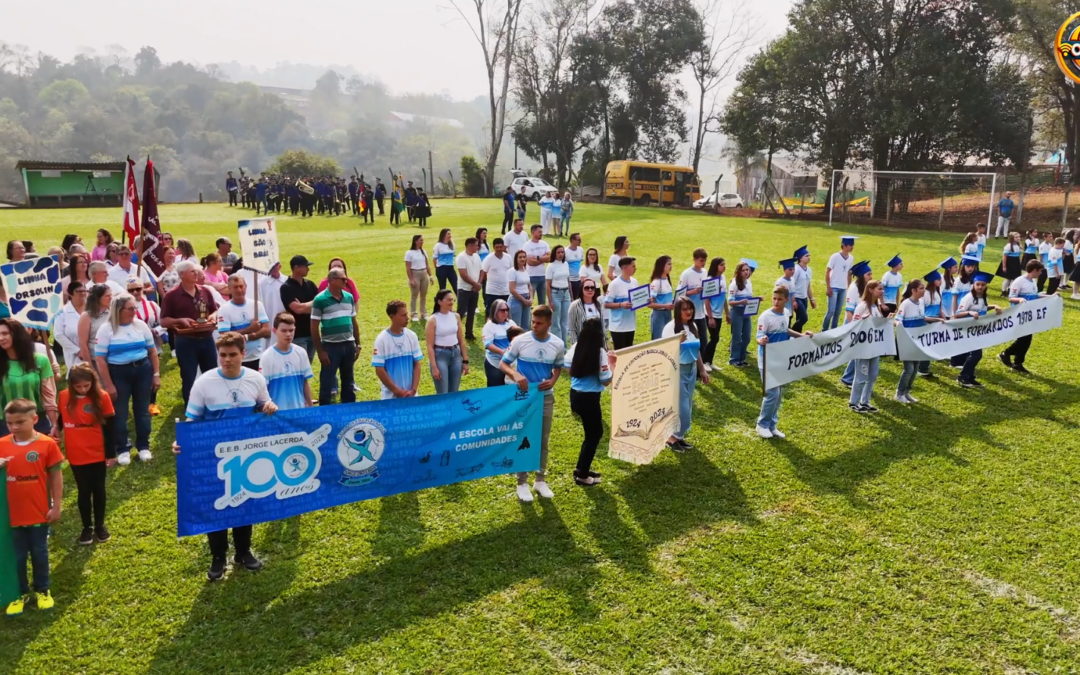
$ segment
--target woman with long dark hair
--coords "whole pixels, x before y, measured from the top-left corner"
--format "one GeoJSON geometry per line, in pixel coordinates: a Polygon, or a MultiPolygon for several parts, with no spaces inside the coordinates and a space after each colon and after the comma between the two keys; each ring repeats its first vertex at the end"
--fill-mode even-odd
{"type": "Polygon", "coordinates": [[[424,243],[423,235],[417,234],[412,237],[411,247],[406,253],[404,259],[410,290],[410,312],[412,321],[418,321],[417,302],[419,298],[420,311],[419,320],[426,321],[426,298],[431,279],[431,270],[429,260],[423,247],[424,243]]]}
{"type": "Polygon", "coordinates": [[[553,314],[552,332],[565,343],[567,335],[569,308],[571,303],[570,292],[570,268],[565,259],[565,248],[561,245],[557,245],[551,250],[550,261],[545,272],[547,297],[553,314]]]}
{"type": "Polygon", "coordinates": [[[619,260],[629,256],[629,251],[630,243],[628,237],[624,235],[620,235],[615,238],[614,245],[614,252],[609,258],[607,272],[607,279],[610,281],[618,277],[621,273],[619,265],[619,260]]]}
{"type": "Polygon", "coordinates": [[[455,290],[457,286],[457,275],[455,265],[456,256],[455,249],[450,228],[444,228],[439,232],[438,241],[433,248],[433,254],[435,258],[435,270],[440,290],[446,289],[448,285],[451,290],[455,290]]]}
{"type": "Polygon", "coordinates": [[[577,342],[584,323],[593,318],[600,320],[602,325],[603,313],[602,304],[600,300],[600,283],[596,280],[589,278],[583,280],[581,290],[582,296],[574,301],[570,306],[567,336],[567,344],[572,345],[577,342]]]}
{"type": "MultiPolygon", "coordinates": [[[[0,411],[12,400],[19,398],[31,400],[35,405],[38,422],[34,425],[37,432],[58,437],[57,423],[57,399],[53,368],[47,355],[36,351],[31,335],[20,322],[12,318],[0,319],[0,411]]],[[[0,418],[0,437],[8,435],[9,431],[4,420],[0,418]]]]}
{"type": "Polygon", "coordinates": [[[115,241],[114,236],[107,230],[102,228],[97,230],[96,235],[96,243],[91,252],[91,261],[105,261],[107,248],[111,244],[115,241]]]}
{"type": "Polygon", "coordinates": [[[513,263],[513,269],[508,273],[507,278],[510,294],[510,317],[518,326],[525,327],[531,325],[532,289],[531,281],[527,269],[527,253],[523,250],[519,250],[514,254],[513,263]]]}
{"type": "Polygon", "coordinates": [[[601,398],[604,388],[610,384],[615,357],[607,351],[605,332],[600,318],[596,316],[585,321],[582,326],[577,341],[566,354],[566,363],[569,367],[571,378],[570,405],[572,412],[578,416],[583,428],[584,436],[580,449],[577,464],[573,474],[575,483],[582,486],[592,486],[600,483],[601,475],[592,471],[591,466],[604,431],[601,398]]]}
{"type": "Polygon", "coordinates": [[[488,243],[488,231],[486,227],[479,227],[476,231],[475,237],[478,243],[478,254],[482,263],[491,252],[491,249],[488,243]]]}
{"type": "Polygon", "coordinates": [[[437,393],[452,393],[459,390],[461,377],[468,374],[468,353],[464,335],[464,325],[459,316],[454,310],[455,295],[451,289],[443,289],[436,293],[433,312],[426,325],[426,342],[430,369],[437,393]]]}
{"type": "Polygon", "coordinates": [[[70,263],[66,274],[62,281],[62,296],[65,301],[70,300],[69,287],[72,282],[79,282],[85,287],[89,286],[91,282],[89,274],[89,261],[85,255],[79,254],[75,254],[70,257],[70,263]]]}
{"type": "Polygon", "coordinates": [[[705,299],[706,319],[708,330],[708,340],[702,351],[702,359],[705,364],[706,371],[711,372],[720,366],[714,366],[713,361],[718,344],[724,319],[730,323],[730,315],[727,300],[727,282],[725,277],[726,267],[725,259],[721,257],[716,257],[711,260],[707,274],[707,278],[719,278],[719,295],[705,299]]]}
{"type": "Polygon", "coordinates": [[[695,449],[685,438],[691,426],[693,399],[696,382],[700,378],[703,384],[709,384],[709,376],[700,355],[700,337],[694,317],[696,311],[693,302],[684,296],[677,299],[674,305],[674,319],[665,326],[662,337],[681,335],[680,354],[680,370],[679,425],[675,433],[670,436],[667,443],[668,447],[677,452],[695,449]]]}
{"type": "MultiPolygon", "coordinates": [[[[879,374],[880,358],[876,356],[868,359],[854,359],[854,378],[849,400],[849,408],[858,413],[875,413],[879,410],[871,404],[872,391],[879,374]]],[[[882,281],[868,281],[865,286],[861,301],[857,306],[853,314],[852,321],[858,321],[868,318],[889,316],[889,309],[884,300],[884,285],[882,281]]]]}
{"type": "MultiPolygon", "coordinates": [[[[994,310],[996,314],[1000,314],[1002,310],[999,305],[989,305],[987,299],[987,290],[995,275],[985,272],[977,272],[974,276],[974,282],[971,292],[961,299],[956,311],[956,318],[967,316],[977,319],[986,315],[989,310],[994,310]]],[[[962,368],[958,378],[958,383],[964,388],[979,388],[983,386],[975,377],[976,367],[983,355],[981,348],[965,354],[962,368]]]]}
{"type": "Polygon", "coordinates": [[[662,255],[655,261],[650,280],[650,291],[651,297],[649,306],[652,311],[650,319],[651,339],[656,340],[662,335],[664,327],[672,320],[672,312],[674,296],[674,290],[670,281],[670,275],[672,267],[672,258],[668,255],[662,255]]]}

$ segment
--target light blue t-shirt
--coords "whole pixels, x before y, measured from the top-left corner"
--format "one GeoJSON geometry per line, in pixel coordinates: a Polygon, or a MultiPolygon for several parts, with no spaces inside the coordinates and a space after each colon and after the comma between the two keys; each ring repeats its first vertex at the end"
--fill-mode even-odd
{"type": "MultiPolygon", "coordinates": [[[[517,370],[531,383],[539,383],[551,378],[555,367],[561,368],[565,361],[565,346],[562,340],[551,334],[544,340],[538,340],[531,331],[519,336],[513,340],[503,356],[502,362],[516,365],[517,370]]],[[[553,390],[549,389],[542,393],[549,396],[553,395],[553,390]]]]}
{"type": "MultiPolygon", "coordinates": [[[[412,387],[415,363],[423,359],[417,336],[409,328],[404,328],[400,335],[396,335],[386,328],[375,338],[371,366],[384,368],[392,381],[401,389],[407,390],[412,387]]],[[[385,400],[394,398],[393,392],[380,382],[381,398],[385,400]]]]}
{"type": "MultiPolygon", "coordinates": [[[[571,377],[571,388],[576,391],[593,393],[602,392],[605,388],[605,383],[610,382],[612,375],[608,359],[608,355],[605,349],[600,349],[600,368],[599,373],[585,377],[571,377]]],[[[569,373],[571,369],[577,343],[570,348],[565,357],[564,367],[569,373]]]]}
{"type": "Polygon", "coordinates": [[[270,397],[281,410],[301,409],[307,406],[304,394],[304,383],[313,377],[313,372],[305,349],[292,344],[287,352],[281,352],[275,345],[263,352],[260,358],[260,371],[266,380],[270,397]]]}

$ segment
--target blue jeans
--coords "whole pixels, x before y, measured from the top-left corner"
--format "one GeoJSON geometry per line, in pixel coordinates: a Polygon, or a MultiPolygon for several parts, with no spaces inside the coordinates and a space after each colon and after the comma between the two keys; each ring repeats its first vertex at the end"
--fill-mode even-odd
{"type": "Polygon", "coordinates": [[[459,346],[455,345],[451,348],[435,347],[435,365],[439,370],[441,379],[434,379],[434,372],[432,375],[437,394],[442,394],[455,392],[459,390],[462,373],[462,354],[459,346]]]}
{"type": "Polygon", "coordinates": [[[509,301],[510,317],[516,324],[526,330],[531,330],[531,305],[524,305],[517,301],[512,295],[509,301]]]}
{"type": "Polygon", "coordinates": [[[534,293],[533,297],[535,298],[538,305],[546,304],[546,277],[542,276],[530,276],[530,285],[532,286],[534,293]]]}
{"type": "Polygon", "coordinates": [[[315,352],[314,353],[312,338],[310,337],[295,337],[293,341],[294,345],[302,347],[308,355],[309,363],[313,363],[315,352]]]}
{"type": "Polygon", "coordinates": [[[767,389],[763,398],[759,417],[757,422],[757,426],[773,431],[777,428],[778,416],[782,398],[783,386],[779,386],[771,389],[767,389]]]}
{"type": "Polygon", "coordinates": [[[745,306],[739,305],[730,307],[731,329],[732,337],[731,341],[729,363],[733,365],[746,360],[748,348],[752,332],[752,316],[744,316],[745,306]]]}
{"type": "Polygon", "coordinates": [[[663,330],[667,323],[672,322],[672,310],[657,310],[653,309],[651,313],[650,320],[651,340],[659,339],[662,335],[663,330]]]}
{"type": "Polygon", "coordinates": [[[27,578],[27,562],[29,558],[33,568],[33,589],[37,592],[42,593],[49,590],[50,578],[48,547],[49,525],[40,525],[28,527],[15,527],[11,528],[13,544],[16,560],[16,570],[22,596],[30,593],[30,585],[27,578]]]}
{"type": "Polygon", "coordinates": [[[182,381],[182,394],[185,405],[188,401],[190,392],[200,368],[204,373],[212,370],[218,366],[216,346],[211,335],[207,334],[199,337],[177,335],[175,339],[176,354],[182,381]]]}
{"type": "Polygon", "coordinates": [[[873,388],[879,375],[880,357],[875,357],[870,359],[856,359],[848,363],[853,364],[854,379],[849,401],[852,404],[870,405],[873,388]]]}
{"type": "Polygon", "coordinates": [[[568,327],[568,317],[569,307],[571,302],[569,288],[564,289],[552,288],[551,306],[552,312],[552,330],[565,344],[568,327]]]}
{"type": "Polygon", "coordinates": [[[827,312],[822,325],[822,332],[826,331],[836,327],[845,315],[846,307],[846,289],[832,289],[832,293],[831,297],[827,297],[828,303],[827,312]]]}
{"type": "Polygon", "coordinates": [[[680,389],[679,404],[679,427],[675,437],[679,439],[684,439],[691,426],[693,399],[697,378],[697,361],[686,364],[680,364],[680,374],[679,385],[680,389]]]}
{"type": "Polygon", "coordinates": [[[841,380],[845,385],[852,385],[856,376],[856,360],[854,359],[848,362],[842,375],[841,380]]]}
{"type": "Polygon", "coordinates": [[[356,396],[353,389],[354,377],[354,365],[356,358],[356,344],[352,341],[345,342],[322,342],[322,346],[329,358],[329,363],[322,365],[319,376],[319,406],[332,404],[332,390],[337,389],[338,377],[340,373],[340,385],[339,394],[341,403],[348,403],[355,402],[356,396]]]}
{"type": "Polygon", "coordinates": [[[962,382],[971,382],[975,381],[975,373],[976,367],[982,357],[982,349],[967,353],[959,378],[962,382]]]}
{"type": "Polygon", "coordinates": [[[803,332],[804,327],[808,320],[808,298],[794,298],[793,306],[795,319],[792,327],[794,331],[803,332]]]}
{"type": "Polygon", "coordinates": [[[902,361],[903,371],[899,379],[896,391],[897,396],[905,395],[910,393],[912,385],[916,377],[917,370],[920,362],[916,361],[902,361]]]}
{"type": "Polygon", "coordinates": [[[138,363],[119,365],[109,363],[109,373],[117,393],[115,404],[115,414],[113,418],[113,437],[117,454],[127,451],[127,426],[129,399],[134,417],[136,434],[135,449],[140,450],[149,449],[149,438],[151,431],[151,418],[148,408],[151,401],[153,369],[148,358],[143,358],[138,363]]]}

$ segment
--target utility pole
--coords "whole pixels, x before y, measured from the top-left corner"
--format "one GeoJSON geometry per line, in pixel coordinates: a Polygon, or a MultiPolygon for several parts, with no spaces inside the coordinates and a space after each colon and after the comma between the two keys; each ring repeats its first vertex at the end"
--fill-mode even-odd
{"type": "Polygon", "coordinates": [[[430,177],[431,186],[430,187],[429,194],[434,194],[434,179],[435,175],[433,169],[432,151],[429,150],[429,169],[428,173],[430,177]]]}

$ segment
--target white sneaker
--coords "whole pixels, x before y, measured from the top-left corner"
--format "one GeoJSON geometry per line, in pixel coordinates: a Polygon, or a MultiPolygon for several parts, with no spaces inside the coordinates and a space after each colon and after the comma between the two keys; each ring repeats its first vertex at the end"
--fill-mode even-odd
{"type": "Polygon", "coordinates": [[[516,489],[516,493],[519,500],[524,503],[529,503],[533,502],[533,497],[528,485],[526,484],[519,484],[516,489]]]}
{"type": "Polygon", "coordinates": [[[907,398],[900,394],[898,394],[894,396],[894,400],[902,404],[907,404],[911,402],[907,400],[907,398]]]}
{"type": "Polygon", "coordinates": [[[919,403],[919,400],[909,394],[905,395],[908,403],[910,403],[914,404],[919,403]]]}
{"type": "Polygon", "coordinates": [[[785,434],[778,429],[772,429],[771,432],[774,437],[779,438],[781,439],[786,438],[786,434],[785,434]]]}
{"type": "Polygon", "coordinates": [[[414,313],[411,314],[411,321],[413,322],[417,322],[418,320],[418,314],[414,312],[414,313]]]}
{"type": "Polygon", "coordinates": [[[704,366],[704,370],[708,373],[714,372],[713,371],[713,367],[711,363],[705,363],[704,366]]]}
{"type": "Polygon", "coordinates": [[[147,449],[143,449],[138,451],[138,457],[141,462],[148,462],[153,458],[151,451],[147,449]]]}
{"type": "Polygon", "coordinates": [[[539,496],[545,499],[553,499],[554,494],[545,481],[534,481],[533,488],[539,495],[539,496]]]}
{"type": "Polygon", "coordinates": [[[759,437],[766,439],[773,437],[773,432],[759,425],[756,427],[756,431],[759,437]]]}
{"type": "Polygon", "coordinates": [[[117,463],[122,466],[128,466],[131,462],[130,452],[123,452],[118,454],[117,459],[117,463]]]}

